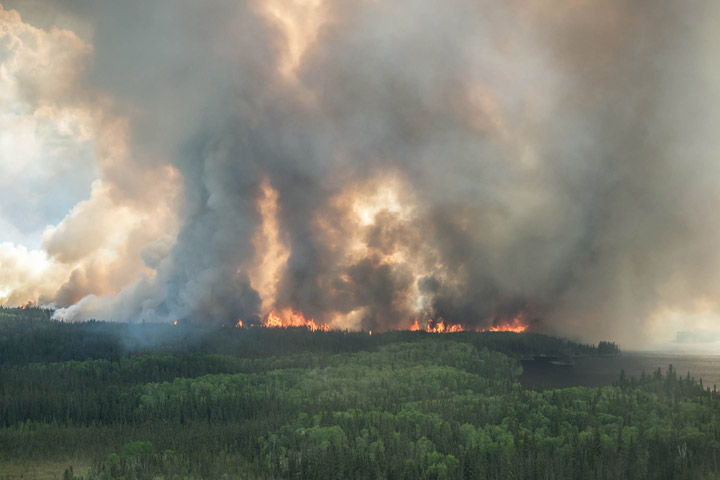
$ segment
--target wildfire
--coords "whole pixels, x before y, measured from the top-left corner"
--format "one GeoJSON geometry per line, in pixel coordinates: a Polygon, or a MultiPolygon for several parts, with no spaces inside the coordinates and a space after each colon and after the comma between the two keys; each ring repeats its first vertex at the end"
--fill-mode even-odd
{"type": "MultiPolygon", "coordinates": [[[[440,319],[436,321],[428,319],[424,328],[420,326],[419,322],[416,319],[409,331],[425,331],[431,333],[450,333],[467,331],[461,324],[446,324],[444,320],[440,319]]],[[[501,321],[497,322],[491,327],[487,328],[477,329],[478,332],[511,332],[520,333],[525,332],[528,328],[524,314],[519,314],[509,321],[501,321]]]]}
{"type": "Polygon", "coordinates": [[[178,322],[176,319],[174,322],[173,320],[173,325],[177,325],[178,323],[178,322]]]}
{"type": "Polygon", "coordinates": [[[270,328],[305,327],[311,331],[318,331],[318,330],[326,332],[330,330],[329,326],[326,324],[317,322],[313,319],[306,319],[302,313],[290,310],[282,312],[279,314],[272,310],[268,315],[265,321],[265,327],[270,328]]]}
{"type": "Polygon", "coordinates": [[[413,324],[410,328],[410,331],[419,331],[421,330],[432,333],[450,333],[461,332],[465,330],[460,324],[450,324],[446,325],[443,319],[436,321],[428,320],[425,328],[421,328],[417,320],[413,324]]]}
{"type": "MultiPolygon", "coordinates": [[[[488,332],[509,332],[522,333],[528,329],[524,314],[520,314],[508,321],[496,321],[493,326],[479,329],[467,329],[460,324],[451,324],[442,319],[427,319],[422,327],[417,319],[410,327],[409,331],[422,331],[430,333],[451,333],[467,331],[488,332]]],[[[266,328],[279,328],[304,327],[313,332],[318,331],[327,332],[331,329],[328,324],[317,322],[312,318],[308,319],[300,312],[289,309],[279,311],[272,310],[265,319],[262,326],[266,328]]],[[[244,324],[242,320],[238,319],[235,328],[243,328],[244,324]]],[[[367,335],[372,336],[374,331],[370,330],[367,335]]],[[[255,326],[250,323],[249,328],[255,326]]]]}
{"type": "Polygon", "coordinates": [[[462,325],[457,324],[453,325],[448,325],[446,331],[449,333],[459,332],[464,331],[462,325]]]}
{"type": "Polygon", "coordinates": [[[524,314],[517,315],[510,321],[497,322],[494,326],[482,330],[480,331],[495,332],[511,332],[520,333],[524,332],[528,329],[528,325],[525,321],[524,314]]]}

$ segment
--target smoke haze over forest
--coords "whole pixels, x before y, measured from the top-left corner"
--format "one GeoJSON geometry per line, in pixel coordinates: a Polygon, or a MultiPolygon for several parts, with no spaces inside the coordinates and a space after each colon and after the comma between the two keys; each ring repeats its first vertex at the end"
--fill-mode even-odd
{"type": "Polygon", "coordinates": [[[720,6],[714,1],[487,0],[251,0],[242,2],[2,0],[0,19],[0,304],[55,304],[57,319],[261,324],[270,312],[296,312],[336,328],[375,330],[399,329],[432,319],[479,330],[517,319],[536,331],[592,341],[607,339],[640,348],[720,329],[720,63],[720,6]]]}

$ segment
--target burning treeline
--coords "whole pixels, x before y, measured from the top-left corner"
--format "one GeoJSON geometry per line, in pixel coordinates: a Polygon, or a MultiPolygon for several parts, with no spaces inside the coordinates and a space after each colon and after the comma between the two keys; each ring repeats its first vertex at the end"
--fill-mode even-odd
{"type": "MultiPolygon", "coordinates": [[[[326,332],[332,330],[328,324],[316,322],[314,319],[307,319],[300,313],[290,312],[283,315],[278,315],[275,311],[271,311],[260,325],[247,324],[240,319],[234,326],[238,328],[251,328],[257,326],[261,326],[267,328],[286,328],[297,327],[306,328],[311,331],[321,331],[326,332]]],[[[467,329],[460,324],[446,324],[442,319],[435,321],[428,319],[422,328],[417,320],[410,326],[408,330],[413,331],[424,331],[430,333],[451,333],[467,331],[467,329]]],[[[520,319],[516,318],[511,322],[498,324],[488,328],[475,329],[475,331],[486,332],[509,332],[520,333],[524,332],[528,329],[528,325],[524,324],[520,319]]],[[[372,336],[372,329],[368,332],[372,336]]]]}
{"type": "Polygon", "coordinates": [[[449,333],[469,330],[524,332],[529,326],[526,312],[520,311],[513,316],[503,315],[480,318],[454,318],[450,320],[434,316],[434,290],[423,285],[429,283],[453,283],[459,281],[439,263],[438,255],[423,239],[422,223],[415,209],[415,196],[397,173],[387,174],[353,185],[334,195],[312,218],[311,230],[315,232],[317,245],[332,262],[318,279],[326,305],[309,304],[313,316],[308,316],[280,293],[291,255],[287,234],[283,232],[278,192],[267,177],[261,181],[256,206],[260,221],[253,238],[256,255],[249,270],[250,285],[260,296],[260,320],[239,319],[236,326],[299,327],[324,331],[334,328],[364,328],[377,331],[396,329],[421,330],[434,333],[449,333]],[[371,292],[362,303],[352,300],[374,280],[371,275],[356,279],[357,271],[364,269],[373,274],[402,272],[406,277],[403,284],[387,283],[384,291],[371,292]],[[378,311],[378,304],[384,304],[385,312],[378,311]]]}
{"type": "MultiPolygon", "coordinates": [[[[313,319],[306,319],[301,313],[291,312],[283,312],[282,316],[273,311],[271,311],[259,326],[270,328],[279,328],[302,327],[306,328],[311,331],[328,331],[332,328],[327,324],[317,322],[313,319]]],[[[442,319],[435,321],[428,319],[422,328],[417,320],[410,326],[408,330],[413,331],[424,331],[430,333],[451,333],[467,331],[467,329],[460,324],[447,324],[442,319]]],[[[521,333],[526,331],[529,326],[523,322],[522,317],[517,317],[510,322],[501,322],[488,328],[476,328],[475,331],[486,332],[508,332],[521,333]]],[[[238,320],[234,327],[241,328],[251,328],[259,325],[251,324],[246,325],[242,320],[238,320]]],[[[368,333],[372,336],[372,329],[368,333]]]]}

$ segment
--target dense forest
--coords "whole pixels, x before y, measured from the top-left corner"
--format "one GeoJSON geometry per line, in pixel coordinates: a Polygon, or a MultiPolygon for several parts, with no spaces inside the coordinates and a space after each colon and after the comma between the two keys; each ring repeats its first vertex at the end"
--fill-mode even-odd
{"type": "Polygon", "coordinates": [[[617,346],[607,341],[597,347],[534,334],[389,332],[371,335],[360,332],[310,332],[304,329],[204,328],[192,325],[125,325],[97,322],[66,324],[50,321],[50,312],[39,309],[0,309],[0,478],[20,478],[18,466],[49,463],[64,465],[58,478],[137,479],[233,478],[564,479],[720,478],[720,395],[670,368],[634,379],[619,373],[616,386],[535,391],[522,388],[516,379],[521,372],[519,359],[540,356],[564,357],[616,353],[617,346]]]}

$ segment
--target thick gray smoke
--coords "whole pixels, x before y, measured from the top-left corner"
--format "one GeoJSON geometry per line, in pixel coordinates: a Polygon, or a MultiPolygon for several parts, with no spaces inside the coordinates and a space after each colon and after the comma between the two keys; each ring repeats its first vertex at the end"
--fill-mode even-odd
{"type": "MultiPolygon", "coordinates": [[[[431,318],[478,328],[522,314],[540,330],[592,339],[603,337],[638,343],[662,309],[692,311],[700,300],[717,298],[720,288],[719,215],[719,71],[712,57],[718,46],[718,9],[714,2],[519,0],[508,1],[430,0],[287,2],[302,14],[284,22],[273,17],[266,1],[68,2],[62,9],[93,25],[93,61],[86,74],[87,88],[111,95],[119,112],[131,118],[133,169],[173,165],[184,182],[179,233],[174,244],[145,262],[158,272],[112,297],[85,298],[65,315],[105,315],[118,319],[194,320],[222,323],[259,322],[266,302],[250,278],[264,241],[258,235],[264,220],[257,207],[267,184],[277,193],[276,224],[287,256],[275,284],[271,307],[304,312],[305,316],[347,327],[388,330],[431,318]],[[303,7],[319,17],[316,28],[294,30],[287,22],[301,22],[303,7]],[[287,51],[299,52],[294,64],[287,51]]],[[[123,196],[140,196],[131,178],[116,182],[123,196]]]]}

